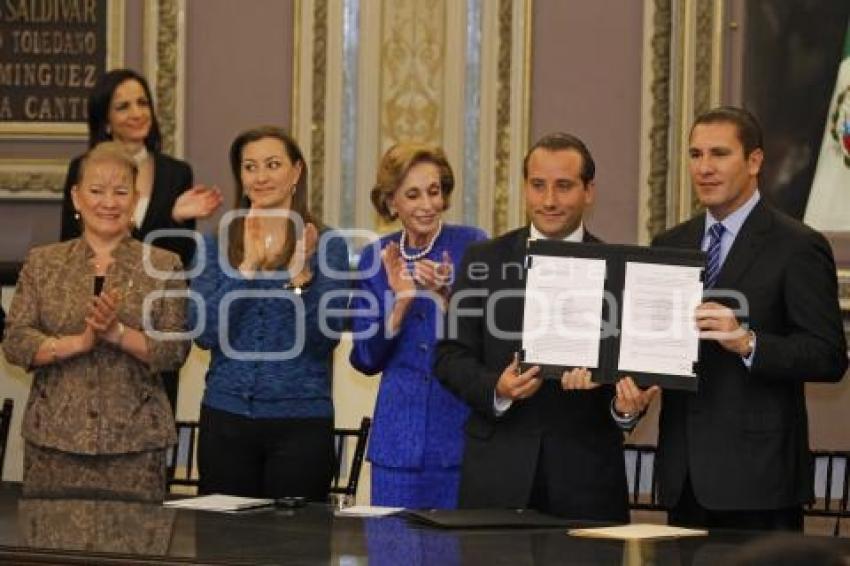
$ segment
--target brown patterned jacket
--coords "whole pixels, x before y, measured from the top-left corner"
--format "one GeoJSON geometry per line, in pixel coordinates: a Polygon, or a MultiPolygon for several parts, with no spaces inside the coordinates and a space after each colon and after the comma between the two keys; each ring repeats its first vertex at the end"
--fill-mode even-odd
{"type": "MultiPolygon", "coordinates": [[[[76,454],[119,454],[162,448],[175,443],[176,436],[172,412],[158,373],[179,368],[185,360],[190,344],[187,340],[163,340],[146,333],[151,362],[147,364],[104,342],[98,342],[92,351],[54,364],[31,368],[32,359],[43,341],[53,336],[73,335],[82,332],[93,292],[94,270],[92,264],[93,251],[82,238],[35,248],[29,253],[21,272],[7,321],[3,350],[9,362],[34,371],[34,378],[22,425],[22,437],[34,444],[76,454]]],[[[150,329],[161,332],[180,332],[184,330],[186,282],[173,276],[182,267],[176,254],[143,244],[129,237],[123,240],[113,253],[115,261],[108,267],[104,289],[118,289],[121,296],[118,318],[128,328],[143,329],[143,301],[151,292],[165,290],[176,291],[180,296],[152,301],[149,308],[150,329]],[[162,272],[158,278],[147,274],[143,263],[143,252],[149,252],[151,265],[162,272]]]]}

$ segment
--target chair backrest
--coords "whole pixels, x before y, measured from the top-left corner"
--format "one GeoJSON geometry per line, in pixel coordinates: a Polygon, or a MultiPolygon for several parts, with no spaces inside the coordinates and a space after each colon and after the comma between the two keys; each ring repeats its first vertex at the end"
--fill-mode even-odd
{"type": "MultiPolygon", "coordinates": [[[[356,494],[359,479],[371,425],[371,419],[365,416],[361,421],[360,427],[355,429],[338,428],[334,429],[334,469],[330,493],[337,494],[353,498],[356,494]]],[[[178,440],[177,444],[168,450],[166,459],[167,465],[167,486],[171,492],[176,485],[191,488],[197,488],[198,482],[197,460],[196,455],[199,426],[197,421],[176,421],[178,440]]]]}
{"type": "Polygon", "coordinates": [[[338,428],[334,429],[334,450],[335,464],[330,493],[342,495],[353,499],[356,495],[357,488],[371,425],[371,418],[363,417],[359,428],[354,429],[338,428]]]}
{"type": "Polygon", "coordinates": [[[199,424],[195,421],[177,421],[176,425],[178,440],[176,445],[170,448],[167,453],[167,486],[170,492],[174,486],[183,486],[191,488],[198,488],[198,475],[196,461],[197,443],[199,424]]]}
{"type": "Polygon", "coordinates": [[[840,518],[850,516],[848,509],[848,494],[850,490],[850,451],[838,451],[812,450],[815,481],[815,501],[804,507],[804,514],[808,516],[835,517],[836,521],[833,534],[838,537],[840,527],[840,518]]]}
{"type": "Polygon", "coordinates": [[[629,491],[629,505],[631,509],[652,510],[662,510],[663,508],[659,501],[657,483],[655,471],[656,445],[632,444],[628,443],[624,445],[626,469],[629,491]]]}
{"type": "Polygon", "coordinates": [[[6,398],[0,410],[0,479],[2,476],[3,466],[5,462],[5,456],[11,424],[14,402],[12,398],[6,398]]]}

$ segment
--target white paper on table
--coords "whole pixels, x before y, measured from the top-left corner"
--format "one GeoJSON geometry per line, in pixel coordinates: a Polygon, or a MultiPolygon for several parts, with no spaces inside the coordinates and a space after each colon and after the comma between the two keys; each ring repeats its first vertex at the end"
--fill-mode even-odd
{"type": "Polygon", "coordinates": [[[353,506],[336,510],[334,515],[340,517],[381,517],[396,514],[404,510],[402,507],[389,507],[365,505],[361,505],[359,506],[353,506]]]}
{"type": "Polygon", "coordinates": [[[532,255],[530,267],[527,274],[522,342],[525,362],[552,365],[593,368],[598,366],[606,262],[602,259],[594,259],[554,256],[532,255]]]}
{"type": "Polygon", "coordinates": [[[273,499],[240,497],[227,495],[214,494],[163,502],[164,506],[173,508],[222,512],[232,512],[260,507],[271,506],[275,503],[273,499]]]}
{"type": "Polygon", "coordinates": [[[708,536],[708,531],[699,529],[689,529],[665,525],[653,524],[630,524],[621,526],[575,529],[568,530],[568,535],[591,538],[600,538],[624,540],[631,540],[664,539],[694,536],[708,536]]]}
{"type": "Polygon", "coordinates": [[[627,262],[623,295],[623,311],[618,370],[694,377],[693,365],[698,359],[699,333],[695,323],[695,310],[702,299],[703,284],[700,280],[701,267],[634,262],[627,262]]]}

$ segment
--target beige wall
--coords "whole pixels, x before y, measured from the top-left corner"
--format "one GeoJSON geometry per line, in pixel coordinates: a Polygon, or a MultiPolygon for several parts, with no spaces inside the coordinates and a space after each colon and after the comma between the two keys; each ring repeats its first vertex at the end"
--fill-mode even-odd
{"type": "Polygon", "coordinates": [[[597,202],[588,227],[603,240],[619,243],[637,243],[638,184],[641,88],[642,3],[617,0],[534,0],[531,114],[531,135],[532,141],[551,131],[561,130],[576,134],[586,142],[597,164],[597,202]]]}
{"type": "Polygon", "coordinates": [[[233,184],[227,157],[230,144],[241,130],[263,124],[271,124],[289,128],[291,111],[293,27],[293,7],[291,1],[269,0],[242,0],[237,4],[229,0],[195,0],[187,2],[186,157],[193,167],[197,182],[219,185],[226,193],[225,206],[231,206],[233,184]]]}

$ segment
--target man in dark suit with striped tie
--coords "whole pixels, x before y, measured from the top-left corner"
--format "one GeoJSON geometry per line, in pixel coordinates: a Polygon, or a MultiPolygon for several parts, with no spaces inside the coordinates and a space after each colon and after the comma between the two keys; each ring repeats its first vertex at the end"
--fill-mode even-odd
{"type": "Polygon", "coordinates": [[[740,108],[720,107],[700,115],[692,128],[689,143],[690,169],[694,190],[707,211],[655,238],[653,245],[703,249],[707,253],[706,300],[697,308],[696,323],[702,333],[698,392],[664,391],[660,418],[658,468],[662,504],[668,507],[670,524],[722,528],[802,530],[802,505],[813,498],[813,467],[809,451],[804,384],[811,381],[838,382],[847,370],[847,349],[837,297],[836,269],[830,247],[824,236],[769,206],[760,196],[757,177],[764,158],[760,125],[750,113],[740,108]]]}

